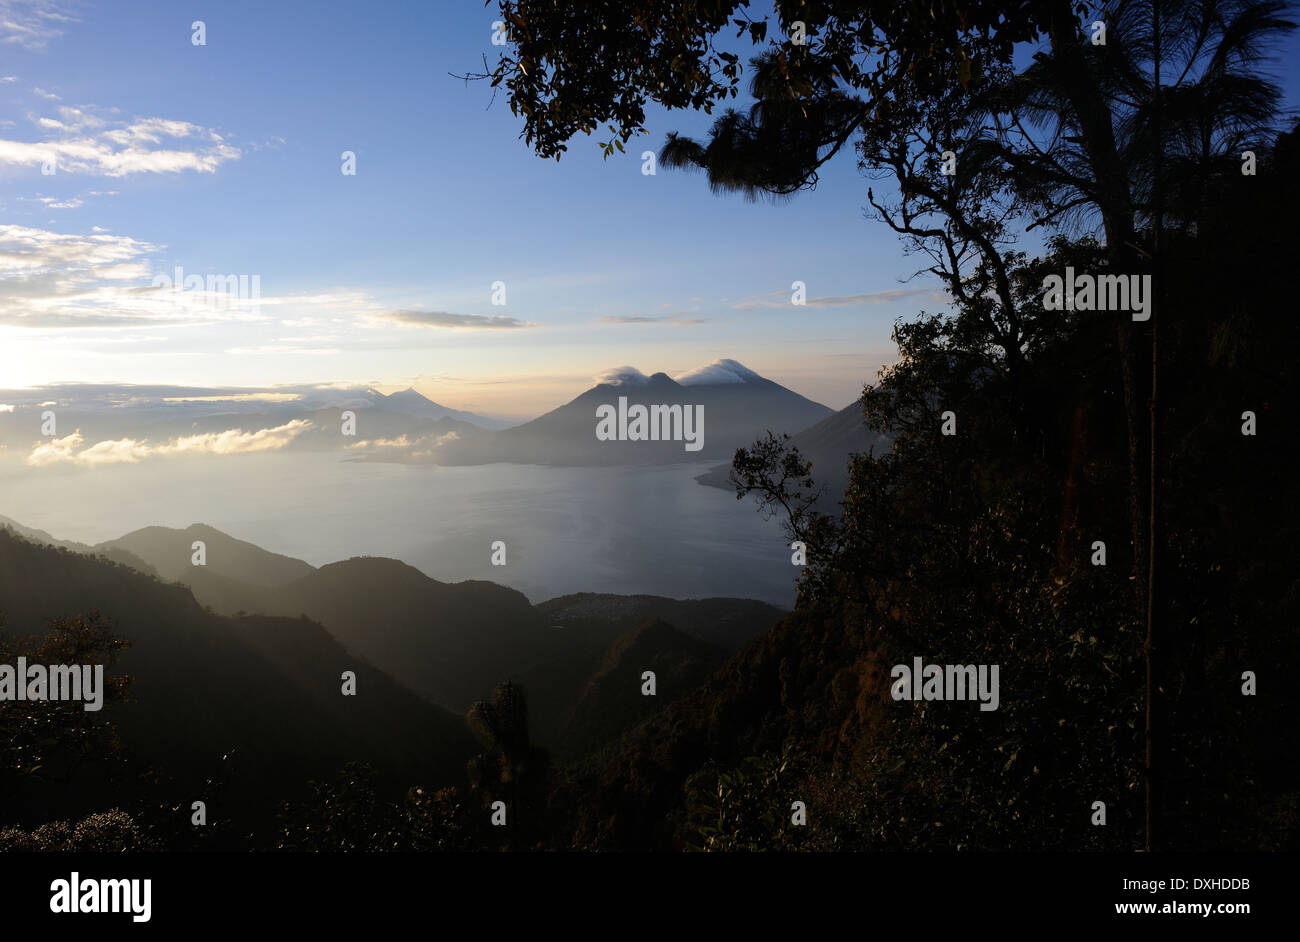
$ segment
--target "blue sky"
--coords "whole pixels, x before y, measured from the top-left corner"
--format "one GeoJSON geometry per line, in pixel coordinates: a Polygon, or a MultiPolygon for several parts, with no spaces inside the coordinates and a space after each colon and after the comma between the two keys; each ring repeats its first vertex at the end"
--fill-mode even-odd
{"type": "Polygon", "coordinates": [[[576,139],[561,162],[539,160],[519,139],[520,123],[484,83],[462,83],[447,73],[476,70],[497,51],[490,42],[496,5],[380,2],[223,2],[196,5],[128,0],[0,0],[0,259],[28,287],[0,298],[0,387],[79,381],[260,386],[314,382],[414,386],[446,406],[524,418],[569,400],[607,368],[623,365],[675,373],[727,356],[834,408],[844,407],[894,354],[888,335],[895,317],[937,307],[932,281],[902,282],[917,266],[883,225],[864,219],[865,185],[851,158],[830,164],[818,189],[778,206],[712,195],[702,177],[668,171],[642,176],[640,150],[658,150],[669,129],[702,135],[709,116],[652,113],[646,144],[604,161],[594,139],[576,139]],[[140,290],[179,265],[187,274],[258,275],[262,302],[255,310],[194,308],[140,290]],[[399,311],[450,313],[431,327],[392,320],[399,311]],[[808,308],[787,304],[793,280],[807,282],[808,308]],[[356,176],[340,173],[342,151],[356,153],[356,176]],[[527,326],[447,326],[446,320],[483,324],[477,317],[527,326]],[[58,171],[42,175],[39,156],[57,152],[58,171]],[[206,46],[191,44],[192,21],[205,22],[206,46]],[[506,283],[506,305],[489,303],[495,281],[506,283]]]}

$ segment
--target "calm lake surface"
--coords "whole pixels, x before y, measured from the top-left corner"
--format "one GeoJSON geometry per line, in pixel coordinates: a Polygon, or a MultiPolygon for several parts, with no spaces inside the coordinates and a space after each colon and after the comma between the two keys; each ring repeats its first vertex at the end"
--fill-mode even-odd
{"type": "Polygon", "coordinates": [[[784,606],[793,605],[795,568],[777,520],[763,520],[751,499],[737,501],[733,493],[699,485],[692,479],[708,467],[696,464],[651,468],[562,468],[510,465],[447,468],[344,461],[333,455],[298,453],[160,460],[86,470],[31,468],[15,462],[0,462],[0,514],[63,539],[97,543],[152,524],[180,528],[202,522],[267,549],[319,565],[360,555],[397,557],[439,580],[487,579],[517,588],[535,602],[570,592],[646,593],[676,597],[734,596],[756,598],[784,606]],[[506,543],[507,566],[491,566],[491,544],[497,539],[506,543]]]}

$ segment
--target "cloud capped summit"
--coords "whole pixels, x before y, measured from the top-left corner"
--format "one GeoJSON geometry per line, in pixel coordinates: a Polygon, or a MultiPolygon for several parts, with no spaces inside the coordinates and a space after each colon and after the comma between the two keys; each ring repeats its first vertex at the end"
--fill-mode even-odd
{"type": "Polygon", "coordinates": [[[594,379],[595,385],[624,386],[644,386],[650,382],[650,377],[634,367],[625,365],[608,369],[597,375],[594,379]]]}
{"type": "Polygon", "coordinates": [[[688,371],[671,378],[661,372],[649,376],[635,367],[628,365],[610,368],[595,377],[594,382],[598,385],[622,387],[638,387],[665,382],[682,386],[701,386],[728,385],[751,382],[761,382],[765,379],[759,374],[733,359],[724,358],[688,371]]]}
{"type": "Polygon", "coordinates": [[[674,377],[678,384],[686,386],[728,384],[743,383],[764,378],[734,359],[719,359],[709,364],[674,377]]]}

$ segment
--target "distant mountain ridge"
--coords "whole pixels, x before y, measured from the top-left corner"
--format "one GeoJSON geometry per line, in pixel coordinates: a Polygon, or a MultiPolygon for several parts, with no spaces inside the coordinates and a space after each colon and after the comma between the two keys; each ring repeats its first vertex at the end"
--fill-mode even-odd
{"type": "Polygon", "coordinates": [[[163,579],[187,582],[196,569],[222,577],[261,586],[281,585],[303,577],[316,570],[304,561],[267,551],[253,544],[236,539],[210,526],[194,524],[182,530],[158,526],[142,528],[117,539],[97,544],[92,550],[97,553],[119,549],[124,550],[147,562],[163,579]],[[204,543],[205,562],[203,568],[192,565],[195,541],[204,543]]]}
{"type": "Polygon", "coordinates": [[[291,423],[310,422],[310,427],[298,430],[284,447],[293,450],[341,450],[364,440],[389,439],[404,435],[417,438],[455,433],[462,436],[509,427],[513,423],[443,406],[410,388],[386,395],[371,388],[289,387],[277,392],[182,387],[116,386],[69,384],[35,390],[0,390],[0,403],[13,407],[0,413],[0,445],[23,454],[44,438],[42,415],[53,410],[57,419],[57,438],[80,432],[86,448],[100,442],[126,439],[156,445],[197,435],[282,429],[291,423]],[[356,435],[342,435],[342,412],[354,412],[356,435]]]}
{"type": "Polygon", "coordinates": [[[120,419],[132,414],[148,416],[152,421],[171,423],[215,415],[236,416],[273,416],[300,415],[320,410],[371,409],[427,419],[449,418],[487,428],[507,427],[510,422],[447,407],[429,399],[411,387],[387,395],[371,387],[290,386],[268,389],[214,388],[170,386],[87,384],[61,384],[32,390],[0,390],[0,400],[15,407],[8,415],[53,408],[64,414],[90,417],[110,415],[120,419]]]}
{"type": "Polygon", "coordinates": [[[45,531],[24,526],[10,518],[0,515],[0,530],[8,530],[31,542],[70,550],[74,552],[96,556],[102,556],[112,561],[151,575],[157,575],[156,571],[142,559],[123,547],[101,544],[96,546],[70,541],[58,539],[45,531]]]}
{"type": "Polygon", "coordinates": [[[421,697],[460,713],[507,678],[522,682],[529,695],[536,741],[564,756],[572,756],[643,717],[647,706],[665,705],[686,692],[685,681],[760,634],[786,614],[764,601],[731,598],[675,599],[649,595],[573,594],[533,605],[519,592],[484,580],[444,584],[395,559],[358,557],[317,567],[267,550],[200,523],[185,528],[147,527],[95,546],[59,541],[47,533],[10,523],[11,528],[30,539],[83,556],[115,556],[121,565],[185,585],[197,603],[227,617],[308,618],[344,646],[421,697]],[[683,673],[675,668],[660,698],[646,705],[637,689],[618,687],[619,695],[637,698],[606,702],[618,720],[611,725],[600,719],[603,707],[574,720],[578,704],[612,649],[650,622],[670,625],[671,632],[650,633],[636,649],[667,663],[695,665],[683,673]],[[191,545],[196,538],[206,542],[206,565],[193,566],[191,545]]]}
{"type": "Polygon", "coordinates": [[[230,454],[254,450],[334,451],[354,460],[465,466],[504,462],[558,466],[641,466],[724,459],[765,432],[794,434],[832,415],[830,409],[764,377],[735,360],[723,358],[672,377],[662,371],[647,375],[630,366],[604,372],[590,390],[530,421],[518,425],[439,405],[411,387],[385,395],[370,387],[285,387],[279,391],[208,390],[188,387],[69,385],[30,391],[0,391],[10,409],[0,415],[0,446],[25,454],[42,439],[42,418],[47,406],[56,411],[59,437],[79,433],[81,443],[45,453],[42,461],[75,462],[79,453],[106,441],[130,452],[123,460],[179,460],[177,454],[230,454]],[[630,435],[602,441],[596,435],[598,407],[681,407],[666,440],[627,440],[640,434],[633,418],[630,435]],[[686,449],[684,415],[703,419],[691,427],[692,448],[686,449]],[[184,449],[160,447],[185,439],[184,449]],[[233,445],[221,444],[230,433],[237,433],[233,445]]]}
{"type": "Polygon", "coordinates": [[[733,360],[721,360],[675,379],[660,371],[649,376],[629,366],[606,373],[595,386],[563,405],[531,421],[505,430],[441,444],[434,459],[439,464],[472,465],[502,462],[563,466],[667,464],[727,457],[766,431],[795,433],[833,414],[830,409],[763,377],[733,360]],[[600,441],[596,435],[598,407],[616,405],[624,398],[628,406],[678,405],[703,408],[702,447],[697,451],[686,450],[684,441],[600,441]]]}

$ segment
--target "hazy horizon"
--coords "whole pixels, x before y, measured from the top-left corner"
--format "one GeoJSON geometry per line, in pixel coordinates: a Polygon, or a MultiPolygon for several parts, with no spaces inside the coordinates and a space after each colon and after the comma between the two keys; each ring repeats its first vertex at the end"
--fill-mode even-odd
{"type": "MultiPolygon", "coordinates": [[[[444,390],[448,395],[427,386],[422,389],[412,385],[356,384],[332,381],[236,386],[206,386],[183,382],[169,383],[67,381],[0,388],[0,415],[11,413],[15,405],[13,400],[43,398],[37,394],[78,397],[81,393],[95,393],[95,398],[108,399],[117,393],[124,405],[137,398],[161,398],[160,391],[172,393],[167,401],[196,403],[206,399],[214,404],[260,401],[271,402],[291,402],[293,396],[300,396],[305,392],[322,392],[372,389],[386,395],[411,388],[436,404],[459,410],[453,403],[454,393],[449,387],[444,390]]],[[[635,364],[611,365],[582,380],[575,379],[570,389],[567,385],[561,399],[538,401],[531,411],[515,414],[507,414],[490,411],[464,410],[489,419],[519,424],[532,420],[569,402],[596,384],[609,383],[611,375],[629,368],[647,374],[662,372],[675,379],[691,376],[722,360],[735,360],[730,357],[720,357],[710,363],[703,361],[676,369],[651,368],[638,370],[635,364]]],[[[862,385],[876,380],[876,376],[866,377],[849,399],[842,401],[821,401],[782,378],[763,374],[763,377],[837,411],[860,399],[862,385]]]]}

